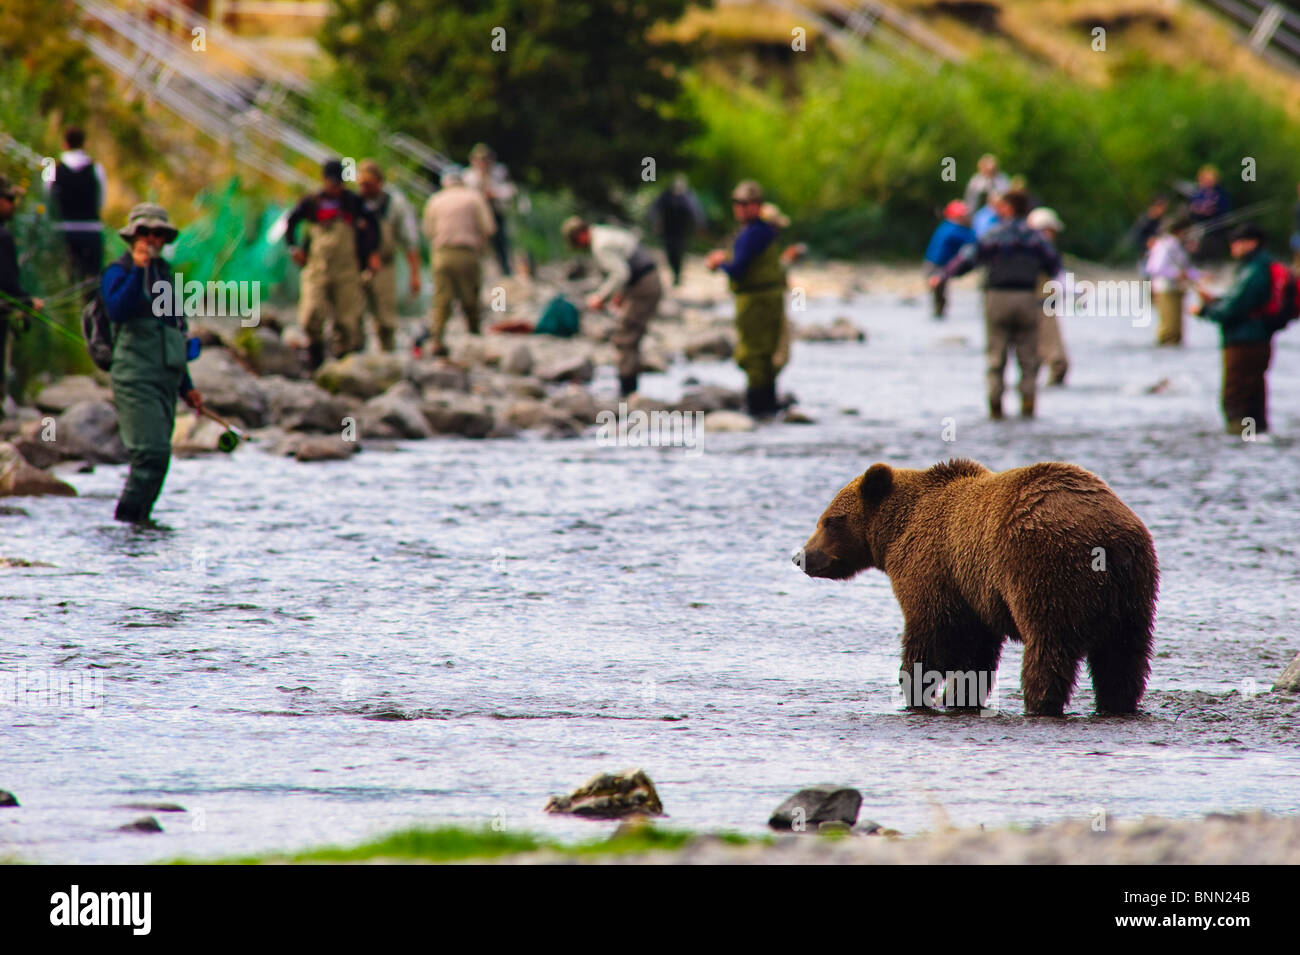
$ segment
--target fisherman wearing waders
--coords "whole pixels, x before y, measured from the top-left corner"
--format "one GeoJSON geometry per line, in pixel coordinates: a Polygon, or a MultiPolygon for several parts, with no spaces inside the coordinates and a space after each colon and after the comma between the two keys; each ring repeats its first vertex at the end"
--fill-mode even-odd
{"type": "Polygon", "coordinates": [[[100,282],[104,304],[114,332],[110,375],[121,435],[129,455],[130,469],[115,511],[115,519],[135,524],[148,523],[169,467],[177,395],[201,414],[204,404],[187,371],[186,324],[183,315],[173,315],[171,266],[162,258],[162,248],[178,236],[165,211],[157,204],[145,203],[132,208],[126,226],[118,232],[130,249],[106,269],[100,282]]]}
{"type": "Polygon", "coordinates": [[[335,158],[322,164],[322,190],[302,198],[289,215],[285,236],[294,262],[302,268],[298,320],[308,337],[311,369],[321,366],[326,355],[325,326],[332,318],[333,336],[330,352],[335,359],[360,350],[365,346],[362,322],[365,305],[362,278],[381,272],[379,224],[357,193],[343,187],[343,163],[335,158]],[[297,244],[298,224],[307,223],[306,243],[297,244]]]}
{"type": "MultiPolygon", "coordinates": [[[[8,396],[7,388],[8,340],[11,313],[19,307],[24,306],[38,310],[44,308],[44,303],[28,294],[21,283],[15,240],[6,225],[14,214],[17,201],[25,194],[22,188],[11,184],[7,177],[0,175],[0,420],[5,416],[4,405],[8,396]]],[[[21,327],[25,327],[25,318],[21,327]]]]}
{"type": "Polygon", "coordinates": [[[378,248],[380,267],[364,285],[365,296],[374,319],[381,351],[393,352],[398,321],[397,308],[398,301],[396,259],[399,248],[404,251],[408,267],[408,287],[412,297],[418,298],[421,290],[418,229],[413,209],[400,191],[386,185],[381,167],[372,160],[364,160],[358,168],[358,189],[367,208],[379,223],[380,237],[378,248]]]}
{"type": "Polygon", "coordinates": [[[763,191],[757,182],[742,181],[732,194],[733,213],[741,227],[730,257],[722,249],[710,252],[706,260],[709,269],[726,271],[736,302],[736,325],[739,336],[734,359],[747,375],[746,407],[751,417],[766,418],[775,415],[778,409],[776,391],[776,357],[785,324],[785,273],[776,225],[763,219],[763,191]]]}

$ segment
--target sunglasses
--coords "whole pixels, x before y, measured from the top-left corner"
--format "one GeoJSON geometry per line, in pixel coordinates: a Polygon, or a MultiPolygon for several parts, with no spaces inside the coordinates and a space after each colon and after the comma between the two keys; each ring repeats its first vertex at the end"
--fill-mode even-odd
{"type": "Polygon", "coordinates": [[[133,234],[137,237],[146,237],[166,239],[170,237],[170,231],[165,229],[157,228],[140,228],[133,234]]]}

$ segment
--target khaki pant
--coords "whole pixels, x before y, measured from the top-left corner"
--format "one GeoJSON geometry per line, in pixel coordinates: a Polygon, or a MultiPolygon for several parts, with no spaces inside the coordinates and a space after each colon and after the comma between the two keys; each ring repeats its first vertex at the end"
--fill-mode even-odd
{"type": "Polygon", "coordinates": [[[1158,317],[1158,323],[1156,341],[1157,345],[1177,345],[1182,343],[1183,331],[1183,313],[1185,290],[1181,287],[1171,290],[1154,293],[1154,302],[1158,317]]]}
{"type": "Polygon", "coordinates": [[[641,277],[624,292],[624,308],[610,341],[617,348],[617,371],[621,379],[638,375],[640,370],[640,345],[650,320],[654,317],[663,294],[661,281],[656,269],[641,277]]]}
{"type": "Polygon", "coordinates": [[[1244,419],[1250,419],[1256,433],[1268,432],[1266,381],[1265,375],[1271,360],[1271,341],[1265,343],[1226,345],[1223,350],[1223,373],[1222,404],[1227,430],[1232,433],[1240,433],[1246,426],[1244,419]]]}
{"type": "Polygon", "coordinates": [[[374,319],[380,346],[383,351],[394,351],[397,325],[397,270],[394,263],[390,262],[386,264],[365,283],[364,290],[367,307],[374,319]]]}
{"type": "Polygon", "coordinates": [[[990,289],[985,292],[986,354],[986,383],[990,406],[1000,408],[1005,384],[1004,378],[1008,352],[1014,350],[1020,371],[1019,389],[1023,403],[1033,404],[1036,391],[1036,380],[1039,367],[1039,334],[1043,314],[1041,301],[1036,291],[1004,290],[990,289]]]}
{"type": "Polygon", "coordinates": [[[1058,317],[1043,310],[1040,315],[1038,356],[1041,364],[1047,366],[1049,370],[1048,384],[1059,385],[1064,383],[1069,366],[1068,355],[1065,348],[1058,317]]]}
{"type": "Polygon", "coordinates": [[[479,251],[468,247],[452,246],[436,248],[433,254],[433,278],[434,286],[432,332],[436,347],[443,344],[444,333],[454,300],[460,303],[470,333],[477,335],[480,330],[480,305],[481,259],[479,251]]]}
{"type": "Polygon", "coordinates": [[[327,224],[312,224],[309,231],[310,243],[307,262],[302,271],[299,307],[299,323],[314,346],[325,342],[326,326],[330,326],[330,351],[336,358],[360,350],[364,344],[362,321],[365,305],[362,289],[361,273],[356,256],[355,234],[351,226],[340,220],[327,224]]]}

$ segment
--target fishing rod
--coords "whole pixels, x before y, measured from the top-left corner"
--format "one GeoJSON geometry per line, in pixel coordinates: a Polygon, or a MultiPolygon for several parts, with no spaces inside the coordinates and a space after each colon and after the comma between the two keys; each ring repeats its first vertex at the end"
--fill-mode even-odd
{"type": "Polygon", "coordinates": [[[35,318],[69,340],[80,344],[84,343],[82,337],[70,331],[41,312],[31,308],[20,300],[0,290],[0,301],[6,302],[24,315],[35,318]]]}

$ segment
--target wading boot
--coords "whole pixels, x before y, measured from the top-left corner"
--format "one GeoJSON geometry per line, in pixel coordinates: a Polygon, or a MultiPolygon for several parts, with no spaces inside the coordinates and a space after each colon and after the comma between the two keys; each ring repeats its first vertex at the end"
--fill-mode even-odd
{"type": "Polygon", "coordinates": [[[1021,418],[1029,419],[1035,417],[1035,399],[1032,397],[1022,397],[1021,402],[1021,409],[1020,414],[1021,418]]]}
{"type": "Polygon", "coordinates": [[[620,392],[621,397],[626,398],[637,392],[638,378],[637,374],[636,375],[620,376],[619,380],[620,392]]]}
{"type": "Polygon", "coordinates": [[[114,519],[121,522],[135,524],[143,523],[146,519],[143,510],[137,502],[121,499],[117,503],[114,515],[114,519]]]}
{"type": "Polygon", "coordinates": [[[313,372],[320,368],[324,362],[325,356],[325,351],[323,343],[319,342],[314,342],[309,345],[308,352],[308,362],[309,370],[313,372]]]}
{"type": "Polygon", "coordinates": [[[1004,416],[1002,404],[1000,400],[994,400],[990,399],[989,404],[989,417],[993,420],[1002,420],[1004,416]]]}

